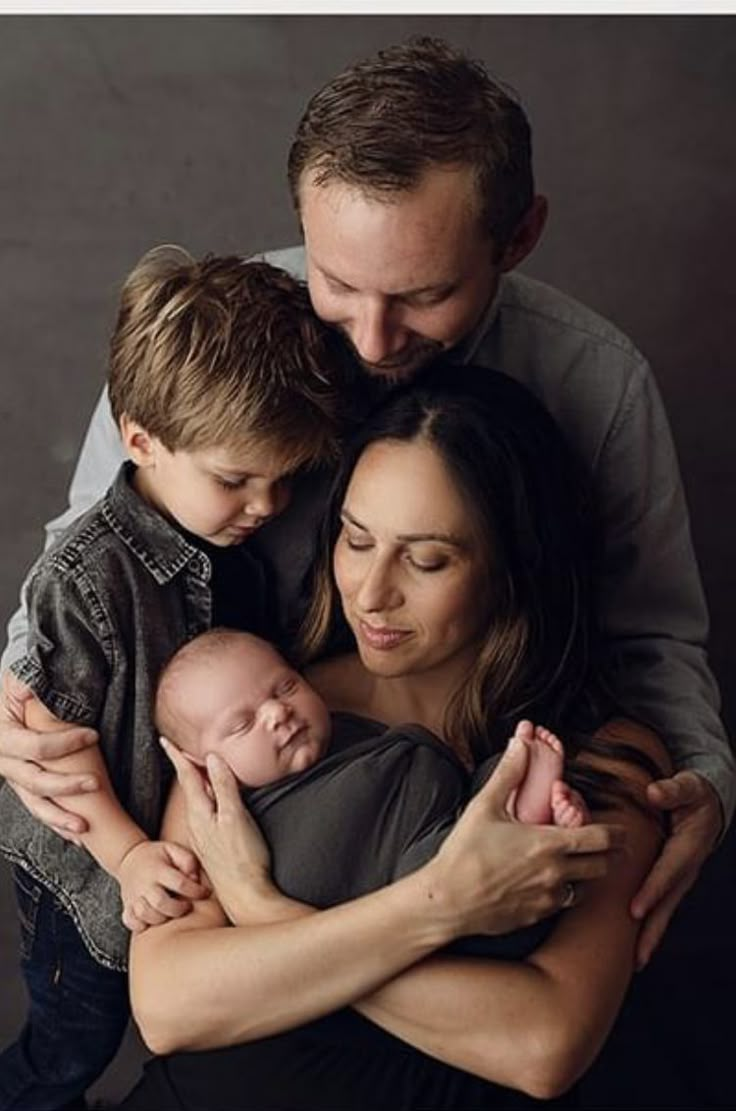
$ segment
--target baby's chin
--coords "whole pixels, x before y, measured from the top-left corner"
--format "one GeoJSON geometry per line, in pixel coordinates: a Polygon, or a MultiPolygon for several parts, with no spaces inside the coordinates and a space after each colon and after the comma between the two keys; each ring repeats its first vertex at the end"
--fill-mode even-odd
{"type": "Polygon", "coordinates": [[[319,761],[326,752],[327,744],[322,738],[316,738],[310,735],[295,746],[290,764],[290,773],[306,771],[319,761]]]}

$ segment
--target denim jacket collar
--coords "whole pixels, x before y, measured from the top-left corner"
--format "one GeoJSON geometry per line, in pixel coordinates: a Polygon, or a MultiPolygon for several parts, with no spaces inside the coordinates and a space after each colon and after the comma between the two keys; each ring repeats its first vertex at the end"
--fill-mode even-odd
{"type": "Polygon", "coordinates": [[[181,533],[138,495],[132,484],[135,467],[129,460],[123,464],[102,502],[102,514],[110,527],[159,584],[166,584],[186,567],[207,582],[211,575],[211,564],[206,555],[187,541],[181,533]]]}

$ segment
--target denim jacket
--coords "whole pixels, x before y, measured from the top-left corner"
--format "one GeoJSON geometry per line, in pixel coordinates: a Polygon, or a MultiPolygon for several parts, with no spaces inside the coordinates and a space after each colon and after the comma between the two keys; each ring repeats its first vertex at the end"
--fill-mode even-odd
{"type": "MultiPolygon", "coordinates": [[[[138,496],[131,484],[132,464],[124,464],[105,496],[71,526],[36,564],[25,587],[30,624],[27,654],[12,665],[12,670],[59,719],[96,727],[111,782],[122,805],[149,836],[156,837],[170,778],[152,720],[153,691],[161,668],[180,645],[212,625],[211,560],[138,496]]],[[[87,948],[98,962],[110,968],[125,969],[129,936],[121,921],[119,887],[86,850],[62,839],[31,816],[6,784],[0,790],[0,851],[53,891],[75,922],[87,948]]],[[[242,547],[244,589],[262,591],[264,587],[261,565],[242,547]]]]}

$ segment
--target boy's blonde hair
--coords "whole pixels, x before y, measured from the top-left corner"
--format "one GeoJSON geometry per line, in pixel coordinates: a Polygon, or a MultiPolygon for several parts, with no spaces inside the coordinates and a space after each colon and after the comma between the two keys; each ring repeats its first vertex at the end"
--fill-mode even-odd
{"type": "Polygon", "coordinates": [[[336,335],[314,315],[306,287],[284,271],[263,262],[248,262],[238,257],[206,257],[198,262],[180,247],[163,246],[146,253],[123,285],[117,322],[110,345],[109,396],[115,421],[125,414],[157,438],[170,451],[219,446],[240,447],[255,435],[261,445],[272,446],[290,469],[331,458],[335,450],[342,355],[336,335]]]}

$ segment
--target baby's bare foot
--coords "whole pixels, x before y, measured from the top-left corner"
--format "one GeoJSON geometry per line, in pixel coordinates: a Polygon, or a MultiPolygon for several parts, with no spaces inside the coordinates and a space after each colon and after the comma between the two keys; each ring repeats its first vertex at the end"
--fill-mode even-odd
{"type": "Polygon", "coordinates": [[[591,821],[591,816],[587,806],[581,794],[563,781],[559,780],[553,784],[551,796],[551,805],[554,823],[557,827],[574,828],[587,824],[591,821]]]}
{"type": "Polygon", "coordinates": [[[548,824],[553,821],[552,790],[554,784],[562,778],[564,763],[564,752],[562,744],[555,734],[543,727],[534,727],[528,722],[521,722],[515,734],[521,737],[529,748],[529,758],[526,775],[515,796],[513,808],[514,815],[519,821],[536,824],[548,824]]]}

